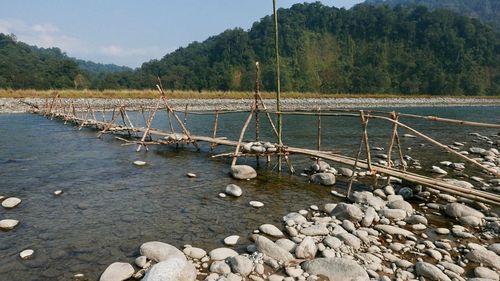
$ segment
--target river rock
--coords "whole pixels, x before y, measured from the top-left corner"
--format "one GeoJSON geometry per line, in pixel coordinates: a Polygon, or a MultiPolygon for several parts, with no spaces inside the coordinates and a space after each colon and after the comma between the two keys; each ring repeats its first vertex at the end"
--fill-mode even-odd
{"type": "Polygon", "coordinates": [[[155,241],[150,242],[146,242],[140,246],[140,254],[147,257],[149,259],[158,262],[164,261],[173,258],[178,258],[182,260],[186,260],[184,254],[180,250],[173,246],[169,244],[161,242],[155,241]]]}
{"type": "Polygon", "coordinates": [[[257,248],[258,251],[261,252],[269,257],[282,262],[287,262],[293,259],[294,258],[292,254],[277,245],[272,241],[265,237],[260,235],[256,235],[255,238],[255,244],[257,248]]]}
{"type": "Polygon", "coordinates": [[[260,226],[259,229],[261,232],[274,237],[283,237],[284,235],[282,231],[275,226],[271,224],[264,224],[260,226]]]}
{"type": "Polygon", "coordinates": [[[339,174],[343,175],[341,176],[351,177],[353,174],[353,170],[352,170],[348,168],[343,167],[338,169],[339,174]]]}
{"type": "Polygon", "coordinates": [[[317,174],[313,174],[310,178],[311,182],[315,183],[316,184],[320,184],[326,186],[331,186],[335,184],[336,180],[335,175],[331,173],[315,173],[317,174]]]}
{"type": "Polygon", "coordinates": [[[258,201],[250,201],[249,203],[252,207],[257,208],[263,207],[265,205],[262,202],[258,201]]]}
{"type": "Polygon", "coordinates": [[[435,231],[437,234],[442,235],[448,235],[450,232],[451,231],[447,228],[436,228],[435,231]]]}
{"type": "Polygon", "coordinates": [[[139,268],[143,268],[148,264],[147,257],[143,256],[140,256],[136,258],[134,262],[135,262],[135,263],[139,268]]]}
{"type": "Polygon", "coordinates": [[[442,261],[438,263],[444,267],[444,268],[454,272],[460,275],[464,274],[465,272],[464,268],[454,263],[443,261],[442,261]]]}
{"type": "Polygon", "coordinates": [[[403,220],[406,218],[407,214],[405,210],[397,209],[383,209],[379,211],[379,215],[392,220],[403,220]]]}
{"type": "Polygon", "coordinates": [[[310,259],[314,259],[318,250],[318,249],[313,238],[309,237],[305,237],[302,241],[296,248],[295,250],[295,254],[297,258],[310,259]]]}
{"type": "Polygon", "coordinates": [[[21,203],[21,199],[15,197],[12,197],[8,198],[3,201],[2,202],[2,206],[5,208],[10,209],[15,207],[19,204],[21,203]]]}
{"type": "Polygon", "coordinates": [[[368,207],[365,212],[365,216],[363,218],[361,222],[361,225],[367,227],[371,226],[372,223],[376,220],[378,220],[378,215],[373,207],[368,207]]]}
{"type": "Polygon", "coordinates": [[[498,274],[494,271],[488,268],[484,267],[478,267],[474,269],[474,275],[479,278],[484,278],[496,281],[500,280],[498,274]]]}
{"type": "Polygon", "coordinates": [[[34,254],[34,250],[30,249],[26,249],[26,250],[21,251],[19,255],[21,259],[26,260],[32,258],[34,254]]]}
{"type": "Polygon", "coordinates": [[[240,197],[242,194],[242,189],[238,186],[234,184],[230,184],[225,187],[224,192],[229,195],[231,195],[236,197],[240,197]]]}
{"type": "Polygon", "coordinates": [[[289,252],[294,252],[296,248],[296,243],[288,239],[284,238],[278,240],[274,243],[289,252]]]}
{"type": "Polygon", "coordinates": [[[0,220],[0,229],[6,231],[6,230],[10,230],[17,226],[19,222],[19,221],[12,219],[3,219],[5,220],[0,220]]]}
{"type": "Polygon", "coordinates": [[[139,166],[145,166],[147,163],[144,161],[137,160],[133,162],[134,165],[139,166]]]}
{"type": "Polygon", "coordinates": [[[413,196],[413,190],[411,188],[407,187],[402,187],[398,192],[398,194],[402,196],[405,200],[408,200],[412,198],[413,196]]]}
{"type": "Polygon", "coordinates": [[[318,162],[314,162],[310,167],[311,170],[315,172],[324,172],[329,169],[330,169],[330,165],[327,163],[323,161],[316,161],[318,162]]]}
{"type": "Polygon", "coordinates": [[[233,178],[238,179],[244,180],[248,179],[252,179],[257,177],[257,174],[254,168],[250,166],[246,165],[235,165],[231,167],[231,174],[233,178]]]}
{"type": "Polygon", "coordinates": [[[223,240],[224,242],[224,244],[231,246],[236,245],[238,242],[240,238],[240,236],[236,235],[232,235],[227,237],[223,240]]]}
{"type": "Polygon", "coordinates": [[[376,210],[380,210],[384,205],[385,207],[385,201],[381,198],[377,196],[374,196],[372,192],[365,191],[361,192],[356,191],[351,194],[351,195],[349,199],[357,203],[371,206],[376,210]]]}
{"type": "Polygon", "coordinates": [[[323,241],[323,243],[327,245],[329,247],[333,249],[337,249],[338,248],[342,245],[342,241],[339,239],[335,237],[330,236],[326,236],[323,241]]]}
{"type": "Polygon", "coordinates": [[[224,260],[229,257],[233,257],[238,255],[239,254],[235,251],[231,249],[227,248],[218,248],[209,252],[209,255],[212,260],[219,261],[224,260]]]}
{"type": "Polygon", "coordinates": [[[488,246],[488,250],[495,252],[498,255],[500,255],[500,243],[496,243],[492,244],[488,246]]]}
{"type": "Polygon", "coordinates": [[[190,178],[195,178],[198,176],[194,173],[187,173],[186,176],[190,178]]]}
{"type": "Polygon", "coordinates": [[[448,173],[444,170],[441,168],[437,166],[432,166],[431,171],[431,172],[442,175],[447,175],[448,173]]]}
{"type": "Polygon", "coordinates": [[[391,209],[401,209],[405,211],[409,214],[413,213],[413,209],[412,205],[408,202],[403,200],[396,200],[387,203],[387,207],[391,209]]]}
{"type": "Polygon", "coordinates": [[[99,280],[102,281],[121,281],[129,279],[135,272],[133,266],[128,263],[115,262],[108,266],[101,276],[99,280]]]}
{"type": "Polygon", "coordinates": [[[346,233],[340,233],[336,235],[337,238],[342,241],[347,245],[351,247],[355,250],[358,250],[361,246],[361,240],[357,237],[349,233],[345,232],[346,233]]]}
{"type": "Polygon", "coordinates": [[[52,193],[56,196],[59,196],[63,194],[63,191],[61,190],[57,190],[52,193]]]}
{"type": "Polygon", "coordinates": [[[146,274],[142,281],[193,281],[197,278],[197,273],[196,269],[193,264],[181,259],[177,258],[173,258],[168,260],[160,262],[152,266],[150,270],[146,274]]]}
{"type": "Polygon", "coordinates": [[[450,281],[452,280],[437,267],[429,263],[423,262],[417,262],[415,266],[416,272],[419,276],[422,276],[431,280],[442,281],[450,281]]]}
{"type": "Polygon", "coordinates": [[[448,216],[455,218],[458,218],[468,216],[474,216],[478,218],[484,218],[484,214],[477,210],[463,204],[457,203],[451,203],[446,205],[445,212],[448,216]]]}
{"type": "Polygon", "coordinates": [[[475,216],[466,216],[464,217],[460,217],[459,220],[462,225],[470,226],[473,227],[477,227],[481,225],[482,224],[482,220],[479,218],[475,216]]]}
{"type": "Polygon", "coordinates": [[[466,256],[466,258],[470,260],[475,262],[484,264],[485,265],[490,266],[498,270],[500,270],[500,257],[495,253],[489,250],[482,248],[478,248],[470,251],[466,256]]]}
{"type": "Polygon", "coordinates": [[[229,265],[223,260],[219,261],[215,261],[211,264],[210,268],[210,272],[226,275],[231,272],[231,269],[229,265]]]}
{"type": "Polygon", "coordinates": [[[349,220],[357,222],[361,221],[363,217],[363,213],[360,208],[354,205],[350,204],[342,203],[340,203],[332,210],[331,215],[336,217],[337,219],[342,220],[346,219],[349,220]]]}
{"type": "Polygon", "coordinates": [[[253,269],[253,265],[252,261],[248,258],[244,256],[239,255],[237,256],[228,258],[227,261],[229,264],[231,268],[234,273],[238,273],[242,276],[245,277],[249,275],[252,271],[253,269]]]}
{"type": "Polygon", "coordinates": [[[283,221],[285,222],[289,220],[293,220],[296,224],[301,224],[307,222],[307,219],[302,215],[298,213],[294,212],[292,212],[283,217],[283,221]]]}
{"type": "Polygon", "coordinates": [[[421,224],[426,225],[428,224],[428,220],[424,216],[418,215],[413,215],[406,218],[405,221],[410,224],[421,224]]]}
{"type": "Polygon", "coordinates": [[[414,234],[411,232],[401,228],[395,226],[378,224],[374,226],[374,229],[380,231],[393,235],[401,235],[407,237],[414,237],[414,234]]]}
{"type": "Polygon", "coordinates": [[[322,275],[326,277],[331,281],[368,281],[369,277],[365,270],[355,261],[349,259],[341,258],[318,258],[313,260],[305,262],[301,264],[303,270],[310,274],[315,275],[322,275]]]}
{"type": "Polygon", "coordinates": [[[200,259],[207,255],[206,251],[200,248],[192,247],[188,247],[183,250],[183,252],[184,254],[191,258],[196,259],[200,259]]]}
{"type": "Polygon", "coordinates": [[[309,227],[303,228],[300,230],[300,234],[301,233],[308,236],[327,235],[329,234],[329,231],[326,225],[327,224],[316,224],[318,225],[313,225],[309,227]]]}
{"type": "Polygon", "coordinates": [[[474,187],[475,186],[466,181],[453,179],[446,179],[446,182],[450,184],[455,185],[455,186],[469,189],[473,189],[474,187]]]}

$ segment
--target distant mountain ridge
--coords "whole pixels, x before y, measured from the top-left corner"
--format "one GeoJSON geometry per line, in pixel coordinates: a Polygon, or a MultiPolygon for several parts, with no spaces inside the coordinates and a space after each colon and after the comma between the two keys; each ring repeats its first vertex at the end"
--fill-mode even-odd
{"type": "Polygon", "coordinates": [[[431,9],[445,9],[467,16],[478,19],[485,23],[493,25],[500,32],[500,0],[368,0],[363,4],[380,5],[389,5],[391,8],[400,5],[408,7],[425,6],[431,9]]]}

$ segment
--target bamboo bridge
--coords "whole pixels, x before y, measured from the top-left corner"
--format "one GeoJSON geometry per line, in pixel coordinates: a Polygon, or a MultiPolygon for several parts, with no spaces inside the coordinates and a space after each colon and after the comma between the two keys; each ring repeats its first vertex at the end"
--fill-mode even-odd
{"type": "MultiPolygon", "coordinates": [[[[209,143],[212,149],[216,146],[221,145],[235,148],[233,152],[216,155],[211,157],[232,157],[232,166],[236,165],[238,157],[262,157],[269,161],[274,155],[280,165],[283,160],[291,174],[295,172],[288,155],[303,155],[320,160],[327,160],[352,167],[353,172],[359,169],[367,170],[370,176],[385,175],[386,184],[393,177],[429,187],[470,200],[500,206],[500,195],[479,190],[461,187],[445,181],[406,171],[405,166],[397,168],[392,165],[391,156],[393,152],[398,155],[400,163],[404,163],[402,150],[398,132],[399,127],[426,141],[478,167],[484,172],[499,177],[500,172],[454,150],[432,138],[401,122],[399,117],[416,118],[437,122],[442,122],[459,125],[492,128],[500,129],[500,124],[493,124],[473,122],[429,116],[422,116],[392,112],[353,110],[348,109],[330,110],[326,112],[316,111],[272,111],[267,108],[259,92],[255,91],[255,98],[249,110],[220,111],[216,110],[212,112],[188,112],[189,114],[214,115],[214,124],[212,136],[197,135],[189,131],[185,122],[179,117],[178,112],[169,105],[168,99],[161,85],[157,85],[160,95],[153,108],[140,108],[145,126],[139,127],[133,125],[128,115],[127,108],[123,105],[111,108],[99,109],[92,108],[90,104],[85,107],[78,108],[72,103],[65,102],[56,95],[42,105],[31,104],[33,112],[46,116],[51,119],[55,118],[72,123],[80,128],[87,127],[94,128],[99,131],[98,138],[105,134],[113,134],[126,145],[137,145],[137,151],[152,145],[192,144],[199,150],[199,142],[209,143]],[[317,116],[317,149],[291,147],[278,143],[272,151],[252,152],[241,148],[250,143],[243,140],[247,127],[255,117],[255,141],[259,141],[260,114],[264,114],[274,134],[278,136],[278,130],[274,124],[272,116],[285,115],[317,116]],[[359,119],[362,131],[357,155],[352,157],[321,150],[321,119],[330,116],[350,117],[359,119]],[[377,164],[372,161],[367,127],[370,119],[377,119],[387,121],[392,127],[392,134],[387,147],[387,165],[377,164]],[[227,114],[237,112],[244,112],[249,113],[240,132],[239,140],[229,140],[224,137],[217,137],[218,120],[219,114],[227,114]],[[170,131],[153,128],[152,123],[156,113],[166,109],[170,131]],[[104,111],[112,111],[111,119],[107,120],[104,111]],[[102,121],[98,120],[96,114],[100,110],[102,114],[102,121]],[[174,129],[174,123],[182,131],[177,133],[174,129]],[[361,159],[362,150],[367,159],[361,159]]],[[[349,180],[348,197],[356,176],[354,172],[349,180]]],[[[188,114],[187,105],[184,115],[188,114]]],[[[139,110],[137,107],[128,110],[139,110]]]]}

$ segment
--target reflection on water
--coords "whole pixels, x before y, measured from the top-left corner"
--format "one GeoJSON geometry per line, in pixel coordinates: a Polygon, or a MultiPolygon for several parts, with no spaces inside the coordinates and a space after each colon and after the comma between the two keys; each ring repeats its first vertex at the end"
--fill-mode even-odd
{"type": "MultiPolygon", "coordinates": [[[[308,184],[304,178],[284,174],[279,176],[262,162],[258,179],[251,181],[237,182],[228,177],[229,163],[227,159],[210,159],[210,146],[204,145],[198,154],[192,147],[157,147],[146,153],[136,153],[133,146],[123,146],[109,135],[102,140],[97,139],[95,131],[88,129],[81,130],[58,121],[51,121],[39,116],[26,114],[0,115],[0,195],[21,197],[23,202],[13,210],[0,209],[0,218],[18,219],[21,223],[14,231],[0,233],[0,280],[67,280],[77,273],[84,273],[94,280],[110,263],[117,261],[131,261],[137,254],[138,246],[147,241],[158,240],[178,246],[189,243],[209,250],[222,245],[222,239],[229,235],[237,234],[246,237],[262,223],[280,224],[280,217],[291,211],[336,201],[330,194],[330,188],[308,184]],[[244,195],[239,198],[220,198],[216,195],[229,183],[236,183],[244,189],[244,195]],[[21,262],[17,253],[27,248],[35,249],[35,259],[21,262]],[[252,200],[264,201],[264,208],[253,209],[247,203],[252,200]],[[139,158],[149,164],[144,167],[136,167],[131,163],[139,158]],[[58,189],[65,191],[61,197],[54,197],[53,192],[58,189]],[[196,173],[198,178],[186,178],[187,171],[196,173]]],[[[355,118],[336,118],[324,117],[322,121],[322,149],[351,154],[358,147],[360,133],[359,120],[355,118]]],[[[316,118],[285,116],[284,141],[289,145],[312,148],[316,146],[316,118]]],[[[400,109],[406,112],[499,123],[498,107],[452,108],[420,108],[400,109]]],[[[486,135],[498,133],[494,130],[452,126],[412,120],[411,125],[440,140],[468,142],[473,139],[467,133],[476,131],[486,135]]],[[[424,168],[439,160],[457,160],[445,152],[438,153],[428,145],[421,147],[419,139],[403,139],[404,147],[413,147],[407,153],[421,160],[424,168]]],[[[220,115],[218,135],[236,139],[243,124],[245,114],[220,115]]],[[[371,145],[386,146],[391,128],[381,121],[372,120],[369,124],[371,145]]],[[[210,136],[214,117],[189,115],[187,125],[193,133],[210,136]]],[[[272,140],[271,128],[261,116],[261,139],[272,140]]],[[[299,171],[308,165],[309,160],[298,156],[291,158],[299,171]]],[[[168,125],[165,115],[159,114],[153,126],[166,129],[168,125]]],[[[141,125],[142,116],[130,114],[135,125],[141,125]]],[[[240,163],[255,165],[255,159],[240,159],[240,163]]],[[[255,130],[250,126],[246,138],[252,138],[255,130]]],[[[214,153],[228,152],[228,148],[218,147],[214,153]]],[[[337,186],[342,188],[346,185],[341,181],[337,186]]]]}

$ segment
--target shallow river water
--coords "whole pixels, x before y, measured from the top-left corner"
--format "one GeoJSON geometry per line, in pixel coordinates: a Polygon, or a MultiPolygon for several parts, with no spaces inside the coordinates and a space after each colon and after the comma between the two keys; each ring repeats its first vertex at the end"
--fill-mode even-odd
{"type": "MultiPolygon", "coordinates": [[[[190,147],[152,147],[149,152],[135,152],[135,146],[124,146],[110,135],[98,140],[93,129],[79,129],[71,125],[32,114],[0,114],[0,196],[16,196],[23,200],[19,207],[9,210],[0,208],[0,219],[10,218],[19,220],[20,224],[14,230],[0,233],[0,280],[70,280],[74,274],[83,273],[91,280],[96,280],[107,266],[116,261],[131,262],[138,254],[138,247],[144,242],[158,240],[180,247],[184,244],[190,244],[209,250],[223,245],[222,239],[234,233],[243,237],[242,248],[248,235],[262,223],[273,223],[280,226],[280,218],[288,212],[339,200],[330,195],[330,188],[309,184],[306,178],[285,174],[279,175],[273,170],[274,158],[269,169],[261,161],[257,180],[238,182],[228,176],[230,160],[223,158],[211,159],[210,147],[204,143],[200,152],[190,147]],[[241,198],[219,198],[218,193],[228,183],[237,183],[245,191],[241,198]],[[18,254],[27,247],[36,251],[33,260],[22,261],[18,254]],[[265,203],[263,208],[255,209],[247,205],[252,199],[265,203]],[[142,167],[133,166],[133,160],[145,160],[149,165],[142,167]],[[57,197],[52,194],[56,190],[64,190],[63,195],[57,197]],[[186,178],[188,172],[196,173],[198,178],[186,178]]],[[[322,117],[322,149],[353,155],[359,144],[360,128],[358,118],[322,117]]],[[[500,107],[436,107],[432,108],[401,108],[396,111],[495,123],[500,123],[500,107]]],[[[403,119],[406,123],[447,144],[455,141],[468,142],[473,139],[468,133],[477,132],[486,135],[499,134],[498,130],[482,129],[435,123],[419,120],[403,119]]],[[[284,120],[284,142],[291,146],[316,148],[316,117],[288,116],[284,120]]],[[[457,159],[428,145],[421,146],[422,140],[402,138],[405,153],[420,160],[425,170],[437,161],[457,159]]],[[[218,134],[235,140],[247,114],[220,115],[218,134]]],[[[382,121],[369,121],[370,141],[373,146],[386,146],[392,126],[382,121]]],[[[201,135],[212,135],[213,116],[188,115],[187,124],[191,132],[201,135]]],[[[299,172],[310,164],[310,159],[294,156],[291,160],[299,172]]],[[[261,139],[273,141],[270,129],[262,115],[261,124],[261,139]]],[[[152,126],[167,129],[168,124],[164,115],[159,114],[152,126]]],[[[242,159],[237,162],[255,166],[255,159],[242,159]]],[[[213,153],[229,152],[233,148],[219,147],[213,153]]],[[[131,117],[136,124],[143,117],[132,113],[131,117]]],[[[252,126],[248,129],[247,140],[253,136],[254,130],[252,126]]],[[[341,180],[336,188],[345,188],[345,182],[341,180]]]]}

